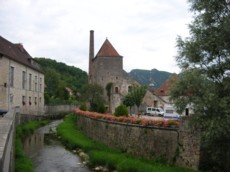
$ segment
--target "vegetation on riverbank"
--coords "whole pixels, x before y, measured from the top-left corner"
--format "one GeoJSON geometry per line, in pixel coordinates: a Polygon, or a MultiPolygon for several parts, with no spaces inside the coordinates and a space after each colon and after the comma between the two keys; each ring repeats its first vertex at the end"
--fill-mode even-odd
{"type": "Polygon", "coordinates": [[[90,139],[78,130],[76,124],[77,117],[74,113],[65,118],[64,122],[57,127],[57,131],[64,145],[73,150],[78,149],[82,149],[89,155],[89,159],[90,163],[88,164],[92,167],[99,166],[105,166],[111,170],[115,170],[125,172],[151,172],[155,171],[172,172],[191,172],[194,170],[185,169],[164,164],[147,160],[142,159],[133,157],[129,155],[125,154],[118,150],[111,149],[105,145],[90,139]]]}
{"type": "Polygon", "coordinates": [[[33,165],[31,161],[25,154],[23,148],[23,140],[28,136],[33,133],[36,129],[47,124],[49,122],[47,121],[31,121],[31,122],[17,126],[16,131],[15,151],[15,172],[33,172],[35,171],[33,165]]]}

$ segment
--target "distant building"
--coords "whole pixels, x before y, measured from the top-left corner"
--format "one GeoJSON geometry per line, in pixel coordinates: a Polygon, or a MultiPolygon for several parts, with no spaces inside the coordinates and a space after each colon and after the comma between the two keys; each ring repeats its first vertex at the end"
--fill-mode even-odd
{"type": "Polygon", "coordinates": [[[170,100],[170,90],[175,82],[176,82],[177,78],[177,75],[175,74],[173,74],[170,78],[163,83],[155,92],[155,95],[161,98],[165,103],[166,104],[172,104],[172,102],[170,100]]]}
{"type": "Polygon", "coordinates": [[[20,113],[25,114],[37,115],[44,113],[44,75],[39,65],[29,54],[24,48],[22,44],[16,44],[12,43],[0,36],[0,109],[7,110],[11,108],[16,106],[20,107],[20,113]]]}

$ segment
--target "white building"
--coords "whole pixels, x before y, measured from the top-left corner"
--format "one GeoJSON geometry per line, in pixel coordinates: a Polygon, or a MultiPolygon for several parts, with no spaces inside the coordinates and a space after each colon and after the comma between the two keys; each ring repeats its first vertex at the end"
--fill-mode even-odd
{"type": "Polygon", "coordinates": [[[24,114],[39,115],[44,114],[44,75],[39,65],[29,54],[24,48],[22,44],[16,44],[12,43],[0,36],[0,110],[8,110],[13,107],[17,106],[20,107],[20,113],[24,114]]]}

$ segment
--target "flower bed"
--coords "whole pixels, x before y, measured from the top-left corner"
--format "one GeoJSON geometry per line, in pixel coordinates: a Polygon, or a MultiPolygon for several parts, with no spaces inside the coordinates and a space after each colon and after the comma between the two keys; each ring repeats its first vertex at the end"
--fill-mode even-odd
{"type": "Polygon", "coordinates": [[[103,114],[95,112],[83,111],[78,108],[74,110],[76,114],[91,118],[96,119],[106,120],[106,121],[123,123],[139,125],[144,126],[164,127],[171,127],[178,128],[179,126],[179,122],[176,120],[171,119],[169,120],[159,119],[157,120],[140,118],[136,117],[129,117],[123,116],[117,117],[113,115],[109,114],[103,114]]]}

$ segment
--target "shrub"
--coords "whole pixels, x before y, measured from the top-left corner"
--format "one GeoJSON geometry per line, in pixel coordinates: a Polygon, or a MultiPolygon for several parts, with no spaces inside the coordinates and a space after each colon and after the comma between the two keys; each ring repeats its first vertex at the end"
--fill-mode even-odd
{"type": "Polygon", "coordinates": [[[122,104],[116,108],[115,111],[114,115],[117,116],[128,116],[128,111],[125,105],[122,104]]]}
{"type": "Polygon", "coordinates": [[[101,104],[98,104],[97,108],[97,112],[101,113],[105,113],[106,112],[106,108],[104,104],[100,103],[101,104]]]}
{"type": "Polygon", "coordinates": [[[78,108],[81,110],[86,111],[87,109],[87,107],[85,103],[81,103],[80,107],[78,108]]]}

